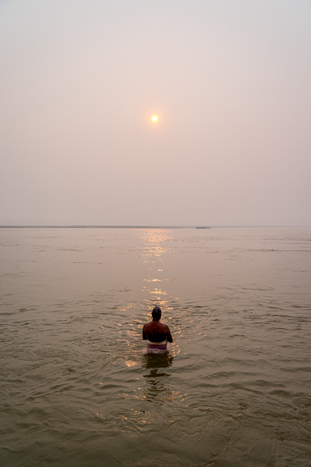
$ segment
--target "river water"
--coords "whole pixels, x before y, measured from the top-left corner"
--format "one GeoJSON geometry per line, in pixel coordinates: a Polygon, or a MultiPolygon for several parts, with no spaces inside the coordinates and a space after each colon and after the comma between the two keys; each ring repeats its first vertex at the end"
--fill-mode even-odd
{"type": "Polygon", "coordinates": [[[0,467],[195,466],[311,466],[311,228],[267,228],[159,229],[41,228],[21,229],[0,229],[0,317],[1,321],[0,336],[1,363],[0,368],[0,467]],[[162,321],[169,325],[174,339],[166,356],[148,356],[141,335],[142,326],[150,319],[150,312],[157,303],[163,310],[162,321]]]}

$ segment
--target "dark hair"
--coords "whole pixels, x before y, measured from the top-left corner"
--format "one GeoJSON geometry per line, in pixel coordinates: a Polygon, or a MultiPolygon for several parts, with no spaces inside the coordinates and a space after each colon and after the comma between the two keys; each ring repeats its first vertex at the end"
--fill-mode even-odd
{"type": "Polygon", "coordinates": [[[161,317],[162,313],[161,308],[157,306],[153,309],[152,314],[152,316],[154,320],[159,321],[161,317]]]}

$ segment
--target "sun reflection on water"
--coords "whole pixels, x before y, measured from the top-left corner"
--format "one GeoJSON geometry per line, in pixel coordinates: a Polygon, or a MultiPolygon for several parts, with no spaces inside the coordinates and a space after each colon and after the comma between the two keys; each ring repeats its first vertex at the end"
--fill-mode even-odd
{"type": "Polygon", "coordinates": [[[169,241],[173,240],[172,239],[172,235],[168,234],[167,231],[162,230],[158,229],[151,230],[147,229],[149,230],[145,230],[141,237],[141,238],[145,243],[143,251],[142,256],[144,260],[151,259],[163,262],[164,258],[170,253],[169,241]]]}
{"type": "Polygon", "coordinates": [[[144,282],[148,285],[142,289],[148,294],[148,301],[157,302],[159,306],[165,307],[167,301],[163,299],[167,294],[167,290],[159,286],[160,283],[164,283],[169,281],[169,279],[165,278],[163,274],[165,270],[165,260],[171,252],[170,243],[172,239],[172,235],[167,232],[169,231],[158,229],[149,229],[142,232],[141,239],[143,240],[144,244],[142,256],[144,262],[150,265],[149,270],[151,277],[144,278],[144,282]],[[152,283],[157,283],[158,287],[152,287],[152,283]]]}

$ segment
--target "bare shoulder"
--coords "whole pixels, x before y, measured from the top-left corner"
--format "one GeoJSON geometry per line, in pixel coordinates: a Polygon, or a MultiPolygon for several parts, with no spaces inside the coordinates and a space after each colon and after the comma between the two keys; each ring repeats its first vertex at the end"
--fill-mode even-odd
{"type": "Polygon", "coordinates": [[[150,322],[146,323],[143,327],[143,330],[147,331],[152,326],[152,322],[150,322]]]}

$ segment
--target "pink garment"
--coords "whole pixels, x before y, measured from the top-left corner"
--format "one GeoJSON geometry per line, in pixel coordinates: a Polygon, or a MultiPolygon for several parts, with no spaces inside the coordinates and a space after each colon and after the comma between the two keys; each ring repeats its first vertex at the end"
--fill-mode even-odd
{"type": "Polygon", "coordinates": [[[159,343],[155,342],[150,342],[148,339],[147,341],[147,353],[156,354],[162,354],[166,352],[167,348],[167,340],[165,340],[159,343]]]}

